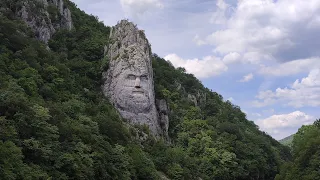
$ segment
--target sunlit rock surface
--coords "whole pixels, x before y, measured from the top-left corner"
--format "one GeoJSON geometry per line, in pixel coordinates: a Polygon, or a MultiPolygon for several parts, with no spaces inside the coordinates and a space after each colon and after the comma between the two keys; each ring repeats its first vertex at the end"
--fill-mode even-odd
{"type": "Polygon", "coordinates": [[[124,119],[128,120],[129,123],[134,124],[147,125],[153,135],[157,137],[162,136],[166,136],[167,132],[168,124],[164,125],[160,121],[159,114],[156,108],[155,101],[153,75],[150,43],[146,38],[144,32],[140,30],[132,23],[125,20],[123,20],[113,27],[110,36],[110,42],[109,46],[105,48],[105,54],[109,60],[109,67],[107,71],[103,73],[103,82],[104,80],[103,89],[104,95],[109,98],[124,119]],[[164,131],[163,128],[167,128],[164,131]]]}
{"type": "Polygon", "coordinates": [[[24,0],[26,1],[21,1],[21,6],[15,14],[20,18],[35,32],[37,39],[45,43],[48,43],[52,36],[58,29],[63,28],[70,30],[72,29],[73,25],[71,14],[70,10],[66,6],[63,0],[36,0],[30,1],[24,0]]]}

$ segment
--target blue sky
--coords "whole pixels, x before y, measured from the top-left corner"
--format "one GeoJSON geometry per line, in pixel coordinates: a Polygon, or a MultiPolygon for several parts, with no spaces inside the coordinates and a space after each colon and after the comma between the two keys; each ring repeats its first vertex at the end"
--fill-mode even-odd
{"type": "Polygon", "coordinates": [[[299,127],[304,124],[311,124],[315,119],[320,118],[320,33],[320,0],[314,0],[180,0],[73,0],[79,8],[90,14],[97,16],[108,26],[113,26],[121,19],[126,18],[138,25],[139,28],[144,30],[152,46],[153,52],[170,61],[177,67],[184,67],[188,72],[192,73],[202,81],[205,86],[217,92],[237,105],[246,113],[249,120],[253,120],[261,129],[277,139],[281,139],[296,132],[299,127]]]}

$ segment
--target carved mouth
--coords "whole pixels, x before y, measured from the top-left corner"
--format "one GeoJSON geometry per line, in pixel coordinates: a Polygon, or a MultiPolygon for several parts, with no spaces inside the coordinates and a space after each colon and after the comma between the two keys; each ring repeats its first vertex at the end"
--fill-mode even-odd
{"type": "Polygon", "coordinates": [[[133,94],[144,94],[144,91],[142,90],[133,90],[133,92],[132,90],[133,94]]]}

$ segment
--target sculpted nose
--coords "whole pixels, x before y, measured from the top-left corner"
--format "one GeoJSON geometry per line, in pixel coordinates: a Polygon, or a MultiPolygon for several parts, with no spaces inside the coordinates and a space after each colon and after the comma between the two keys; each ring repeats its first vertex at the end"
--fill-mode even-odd
{"type": "Polygon", "coordinates": [[[135,88],[141,88],[140,83],[140,77],[137,77],[135,81],[135,88]]]}

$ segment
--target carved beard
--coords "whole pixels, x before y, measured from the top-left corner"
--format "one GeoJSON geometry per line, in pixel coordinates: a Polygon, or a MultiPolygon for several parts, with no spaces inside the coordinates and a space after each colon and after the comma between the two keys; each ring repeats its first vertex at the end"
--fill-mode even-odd
{"type": "Polygon", "coordinates": [[[124,111],[135,113],[148,113],[150,110],[151,105],[150,100],[149,94],[146,90],[142,89],[138,90],[136,88],[132,87],[121,87],[117,93],[116,91],[116,104],[118,108],[124,111]]]}

